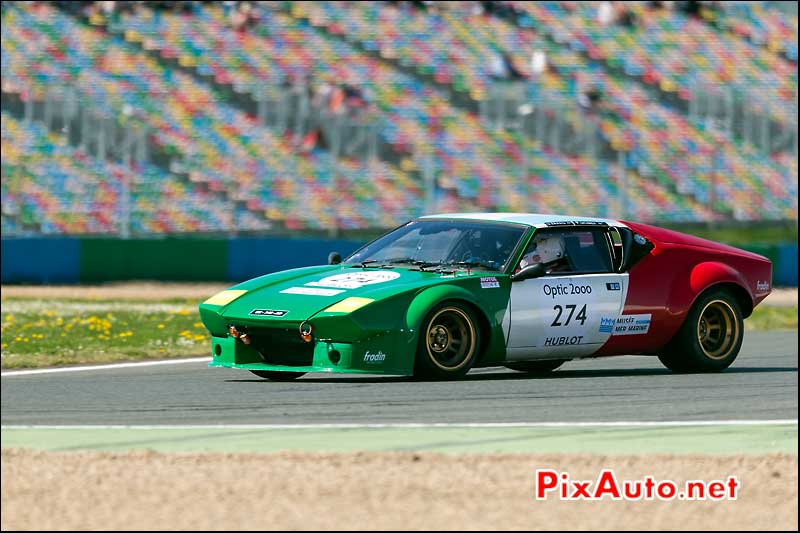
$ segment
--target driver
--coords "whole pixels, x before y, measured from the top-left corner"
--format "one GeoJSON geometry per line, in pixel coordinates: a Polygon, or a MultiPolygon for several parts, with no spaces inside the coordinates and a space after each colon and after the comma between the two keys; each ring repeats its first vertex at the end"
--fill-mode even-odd
{"type": "Polygon", "coordinates": [[[518,272],[527,266],[539,263],[544,264],[547,272],[558,270],[561,265],[564,254],[563,244],[560,236],[552,236],[543,238],[534,242],[533,247],[524,254],[516,271],[518,272]]]}

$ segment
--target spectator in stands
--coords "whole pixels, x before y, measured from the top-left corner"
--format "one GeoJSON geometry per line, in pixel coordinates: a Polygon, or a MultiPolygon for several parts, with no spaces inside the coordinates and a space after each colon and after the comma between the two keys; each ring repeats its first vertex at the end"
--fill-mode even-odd
{"type": "Polygon", "coordinates": [[[345,97],[345,93],[342,87],[338,86],[332,87],[330,98],[328,101],[328,111],[333,114],[342,114],[346,112],[345,97]]]}
{"type": "Polygon", "coordinates": [[[545,49],[537,46],[532,53],[530,67],[531,76],[537,78],[544,74],[548,69],[548,61],[545,49]]]}
{"type": "Polygon", "coordinates": [[[617,21],[619,25],[624,26],[630,28],[634,27],[636,23],[636,17],[633,11],[627,6],[623,6],[620,11],[617,17],[617,21]]]}
{"type": "Polygon", "coordinates": [[[507,65],[501,54],[494,54],[489,63],[489,76],[496,80],[507,80],[510,76],[507,65]]]}
{"type": "Polygon", "coordinates": [[[489,72],[490,77],[496,80],[515,80],[526,79],[527,77],[523,72],[516,67],[513,57],[507,52],[503,52],[499,54],[495,54],[490,63],[489,72]]]}
{"type": "Polygon", "coordinates": [[[365,102],[363,98],[363,94],[359,87],[353,84],[347,83],[343,85],[343,91],[346,105],[352,116],[353,111],[360,109],[364,106],[365,102]]]}
{"type": "Polygon", "coordinates": [[[234,0],[226,0],[222,2],[223,15],[230,20],[237,6],[238,2],[234,0]]]}
{"type": "Polygon", "coordinates": [[[680,2],[679,7],[686,15],[691,16],[698,17],[700,16],[701,2],[692,0],[680,2]]]}
{"type": "Polygon", "coordinates": [[[116,6],[116,1],[99,1],[98,4],[102,13],[107,17],[109,17],[114,13],[116,6]]]}
{"type": "Polygon", "coordinates": [[[237,31],[244,31],[251,26],[257,21],[257,15],[251,2],[247,1],[239,2],[235,9],[231,12],[230,19],[230,23],[232,28],[237,31]]]}
{"type": "Polygon", "coordinates": [[[61,0],[54,3],[60,9],[72,15],[78,15],[83,12],[87,10],[88,7],[94,4],[94,2],[84,1],[79,1],[61,0]]]}
{"type": "Polygon", "coordinates": [[[615,18],[615,11],[614,4],[610,1],[602,1],[598,3],[597,12],[597,21],[600,25],[605,27],[610,25],[614,22],[615,18]]]}
{"type": "Polygon", "coordinates": [[[507,52],[503,52],[503,60],[506,62],[509,73],[512,80],[516,80],[527,79],[527,76],[522,70],[518,69],[515,63],[515,59],[507,52]]]}
{"type": "Polygon", "coordinates": [[[593,85],[580,92],[578,96],[578,103],[583,110],[591,112],[597,111],[602,101],[603,94],[600,88],[593,85]]]}
{"type": "MultiPolygon", "coordinates": [[[[548,71],[549,67],[546,50],[540,41],[534,45],[534,49],[531,56],[530,67],[530,82],[527,87],[528,91],[528,99],[531,101],[538,99],[544,74],[548,71]]],[[[519,109],[522,114],[528,114],[533,111],[530,107],[524,107],[519,109]]]]}
{"type": "Polygon", "coordinates": [[[312,107],[319,110],[324,110],[328,109],[329,103],[333,89],[333,87],[327,80],[323,80],[320,84],[312,84],[312,107]]]}

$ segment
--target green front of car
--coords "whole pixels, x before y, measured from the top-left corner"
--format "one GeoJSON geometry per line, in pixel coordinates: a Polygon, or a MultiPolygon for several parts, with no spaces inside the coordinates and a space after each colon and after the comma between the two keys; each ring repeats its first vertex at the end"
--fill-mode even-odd
{"type": "Polygon", "coordinates": [[[508,302],[511,283],[507,274],[466,268],[439,271],[397,266],[385,268],[354,264],[342,264],[295,269],[267,275],[239,284],[209,299],[200,306],[200,314],[212,337],[212,366],[271,372],[326,372],[413,375],[420,339],[420,327],[430,311],[446,301],[470,311],[480,331],[479,357],[474,365],[498,364],[505,356],[505,340],[501,326],[508,302]]]}

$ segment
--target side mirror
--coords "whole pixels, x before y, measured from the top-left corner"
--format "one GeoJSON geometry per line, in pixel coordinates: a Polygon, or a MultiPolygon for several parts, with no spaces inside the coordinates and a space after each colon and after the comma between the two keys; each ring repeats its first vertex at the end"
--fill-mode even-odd
{"type": "Polygon", "coordinates": [[[544,265],[541,263],[538,263],[524,267],[520,272],[519,272],[510,276],[511,281],[522,281],[528,279],[536,278],[541,276],[546,273],[544,265]]]}
{"type": "Polygon", "coordinates": [[[334,251],[328,254],[328,264],[330,265],[334,265],[339,264],[342,262],[342,258],[339,252],[334,251]]]}

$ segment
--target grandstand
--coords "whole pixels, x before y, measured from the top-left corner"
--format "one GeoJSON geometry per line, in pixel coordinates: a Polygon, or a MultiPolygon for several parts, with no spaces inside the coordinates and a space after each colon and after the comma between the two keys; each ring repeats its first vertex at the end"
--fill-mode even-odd
{"type": "Polygon", "coordinates": [[[707,7],[694,14],[648,2],[629,2],[607,22],[598,22],[599,2],[459,2],[440,3],[374,2],[251,2],[244,17],[232,3],[190,2],[178,10],[147,2],[3,2],[2,15],[2,230],[4,235],[216,233],[377,229],[391,227],[421,213],[484,210],[575,213],[658,222],[797,220],[797,19],[779,12],[771,2],[737,3],[718,12],[707,7]],[[728,107],[703,106],[719,89],[732,96],[728,107]],[[531,60],[537,54],[547,58],[543,70],[531,60]]]}

